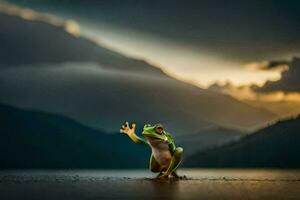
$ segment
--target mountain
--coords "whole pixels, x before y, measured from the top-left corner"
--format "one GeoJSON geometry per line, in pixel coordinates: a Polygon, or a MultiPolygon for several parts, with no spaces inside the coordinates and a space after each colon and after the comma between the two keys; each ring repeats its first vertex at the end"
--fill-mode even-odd
{"type": "Polygon", "coordinates": [[[124,135],[120,134],[108,134],[104,132],[92,129],[82,125],[66,117],[45,113],[17,109],[0,103],[0,169],[13,168],[143,168],[147,167],[151,149],[143,145],[136,145],[124,135]]]}
{"type": "Polygon", "coordinates": [[[220,127],[208,127],[210,128],[203,129],[199,132],[195,134],[191,134],[176,136],[176,140],[180,146],[181,145],[186,148],[184,148],[184,157],[186,158],[196,153],[197,152],[202,151],[223,145],[230,142],[238,140],[247,135],[243,132],[237,130],[220,127]]]}
{"type": "Polygon", "coordinates": [[[300,162],[299,156],[300,152],[300,136],[299,132],[300,128],[300,117],[297,118],[278,122],[275,124],[244,137],[239,141],[206,151],[198,153],[186,159],[186,166],[191,167],[247,167],[245,168],[254,167],[263,167],[286,168],[300,168],[300,162]]]}
{"type": "Polygon", "coordinates": [[[47,16],[29,13],[37,18],[29,20],[23,18],[28,15],[28,10],[14,7],[9,15],[5,13],[0,14],[0,84],[0,102],[23,108],[45,111],[67,116],[89,126],[114,133],[125,120],[137,122],[139,126],[145,123],[163,123],[172,134],[178,135],[201,132],[201,130],[213,126],[217,127],[222,126],[250,131],[263,126],[277,118],[277,116],[265,110],[252,107],[233,98],[216,92],[208,91],[175,79],[165,74],[158,68],[144,61],[127,57],[97,44],[93,41],[66,31],[66,22],[53,25],[53,19],[47,16]]]}

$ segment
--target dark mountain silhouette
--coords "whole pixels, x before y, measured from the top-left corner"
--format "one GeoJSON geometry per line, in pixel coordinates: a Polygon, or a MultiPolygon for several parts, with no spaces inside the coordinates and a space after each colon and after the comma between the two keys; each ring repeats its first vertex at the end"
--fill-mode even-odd
{"type": "Polygon", "coordinates": [[[291,168],[300,168],[300,136],[299,132],[300,128],[300,117],[297,118],[278,122],[275,124],[256,132],[243,138],[239,141],[221,147],[198,153],[190,157],[186,161],[186,166],[193,167],[266,167],[291,168]]]}
{"type": "Polygon", "coordinates": [[[162,122],[174,134],[178,135],[188,133],[201,132],[202,128],[215,125],[216,127],[225,125],[229,127],[252,130],[262,126],[278,117],[262,109],[254,108],[225,95],[208,91],[174,79],[166,75],[159,69],[143,61],[130,58],[104,48],[89,40],[67,33],[62,27],[54,26],[45,22],[24,20],[19,17],[0,14],[0,67],[3,69],[0,74],[0,102],[6,103],[20,107],[62,114],[77,120],[86,125],[108,131],[115,130],[124,120],[135,121],[140,124],[162,122]]]}
{"type": "Polygon", "coordinates": [[[147,167],[150,154],[149,148],[143,145],[137,145],[133,143],[124,135],[118,134],[108,134],[104,132],[92,129],[82,125],[68,118],[52,114],[21,110],[5,105],[0,104],[0,169],[11,168],[130,168],[143,168],[147,167]]]}

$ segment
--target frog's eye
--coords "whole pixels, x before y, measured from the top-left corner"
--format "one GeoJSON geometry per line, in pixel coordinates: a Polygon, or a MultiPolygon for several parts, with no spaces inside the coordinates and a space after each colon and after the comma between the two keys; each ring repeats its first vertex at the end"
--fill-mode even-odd
{"type": "Polygon", "coordinates": [[[156,129],[160,129],[163,130],[164,129],[162,124],[156,124],[155,127],[156,129]]]}
{"type": "Polygon", "coordinates": [[[151,125],[150,124],[146,124],[145,123],[144,128],[151,127],[151,125]]]}
{"type": "Polygon", "coordinates": [[[160,124],[158,124],[155,126],[155,130],[156,132],[161,134],[164,130],[162,125],[160,124]]]}

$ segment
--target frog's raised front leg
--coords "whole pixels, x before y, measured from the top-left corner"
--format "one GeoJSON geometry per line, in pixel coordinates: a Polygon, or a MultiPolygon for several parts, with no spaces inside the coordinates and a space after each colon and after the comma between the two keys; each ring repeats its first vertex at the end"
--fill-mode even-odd
{"type": "Polygon", "coordinates": [[[169,166],[167,170],[164,174],[159,177],[164,178],[170,177],[168,176],[172,174],[175,177],[177,178],[178,176],[176,172],[176,170],[181,162],[183,153],[183,148],[179,147],[177,147],[174,152],[169,166]]]}
{"type": "Polygon", "coordinates": [[[125,134],[129,136],[132,141],[138,144],[148,144],[147,142],[138,136],[137,136],[135,132],[136,124],[134,123],[132,123],[130,127],[128,122],[127,122],[120,128],[120,132],[125,134]]]}

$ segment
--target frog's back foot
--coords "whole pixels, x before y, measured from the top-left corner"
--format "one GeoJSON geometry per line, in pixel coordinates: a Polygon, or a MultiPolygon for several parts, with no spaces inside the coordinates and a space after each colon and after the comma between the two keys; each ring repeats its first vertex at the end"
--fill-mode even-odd
{"type": "Polygon", "coordinates": [[[156,179],[160,178],[163,174],[163,172],[160,172],[156,177],[156,179]]]}
{"type": "Polygon", "coordinates": [[[188,180],[188,179],[185,175],[181,176],[180,177],[177,173],[175,176],[172,172],[171,176],[172,175],[170,178],[177,180],[188,180]]]}
{"type": "Polygon", "coordinates": [[[189,180],[189,178],[188,177],[184,175],[185,176],[179,176],[179,179],[184,180],[189,180]]]}
{"type": "Polygon", "coordinates": [[[155,178],[158,180],[167,180],[169,177],[169,175],[163,172],[159,173],[159,175],[155,178]]]}
{"type": "Polygon", "coordinates": [[[175,178],[179,178],[181,177],[177,174],[178,173],[174,171],[170,174],[175,178]]]}
{"type": "Polygon", "coordinates": [[[185,180],[189,179],[185,176],[186,175],[180,176],[178,175],[176,171],[175,171],[171,173],[171,176],[176,179],[185,180]]]}

